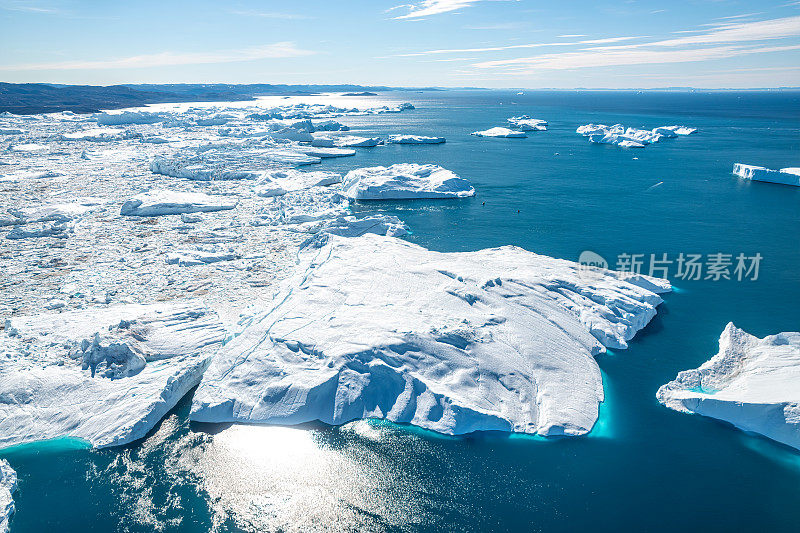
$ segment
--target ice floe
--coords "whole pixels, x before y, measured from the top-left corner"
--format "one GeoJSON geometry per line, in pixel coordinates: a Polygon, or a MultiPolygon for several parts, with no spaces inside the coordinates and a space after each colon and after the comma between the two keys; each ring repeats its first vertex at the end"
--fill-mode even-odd
{"type": "Polygon", "coordinates": [[[349,135],[335,138],[335,146],[344,147],[374,147],[381,144],[382,140],[378,137],[364,137],[349,135]]]}
{"type": "Polygon", "coordinates": [[[149,305],[131,305],[26,316],[15,316],[6,320],[5,331],[0,340],[4,355],[0,370],[0,417],[3,421],[3,429],[0,433],[0,447],[59,437],[80,438],[97,447],[121,445],[143,437],[200,379],[210,360],[225,338],[227,332],[214,312],[198,303],[162,303],[149,305]]]}
{"type": "Polygon", "coordinates": [[[387,142],[391,144],[441,144],[447,142],[444,137],[427,136],[413,135],[392,135],[388,137],[387,142]]]}
{"type": "Polygon", "coordinates": [[[743,430],[760,434],[800,450],[800,352],[800,332],[785,332],[760,339],[728,323],[719,340],[719,352],[699,368],[680,372],[676,379],[658,389],[657,398],[662,404],[677,411],[698,414],[726,421],[743,430]]]}
{"type": "Polygon", "coordinates": [[[481,131],[472,132],[472,135],[483,137],[512,138],[524,138],[528,136],[524,132],[502,127],[495,127],[481,131]]]}
{"type": "Polygon", "coordinates": [[[238,204],[236,199],[219,195],[215,196],[197,192],[183,192],[155,189],[137,195],[124,202],[119,213],[126,216],[157,216],[201,212],[209,212],[233,209],[238,204]]]}
{"type": "Polygon", "coordinates": [[[788,185],[800,186],[800,168],[796,167],[785,168],[778,170],[774,170],[759,166],[736,163],[733,169],[733,174],[744,179],[788,185]]]}
{"type": "Polygon", "coordinates": [[[459,177],[453,172],[436,165],[396,164],[388,167],[369,167],[353,170],[347,173],[342,183],[341,195],[352,200],[391,200],[421,198],[460,198],[473,196],[475,191],[470,182],[459,177]]]}
{"type": "Polygon", "coordinates": [[[512,127],[524,131],[546,131],[548,123],[544,120],[531,118],[529,115],[522,115],[508,118],[507,121],[512,127]]]}
{"type": "Polygon", "coordinates": [[[7,533],[10,529],[10,522],[15,510],[13,495],[17,487],[17,477],[15,472],[6,460],[0,459],[0,533],[7,533]]]}
{"type": "Polygon", "coordinates": [[[192,266],[203,265],[223,261],[230,261],[240,258],[231,248],[226,249],[211,245],[213,246],[200,247],[193,249],[183,249],[168,253],[166,257],[166,263],[181,266],[192,266]]]}
{"type": "MultiPolygon", "coordinates": [[[[254,317],[240,334],[219,352],[194,395],[191,417],[197,421],[292,424],[315,420],[338,425],[359,418],[384,418],[450,434],[495,430],[552,435],[582,435],[593,427],[603,395],[602,379],[594,356],[608,347],[627,347],[627,342],[654,316],[661,297],[613,272],[603,271],[587,283],[576,264],[509,247],[462,253],[436,253],[396,238],[366,235],[355,238],[329,237],[326,245],[301,252],[301,267],[297,277],[288,282],[269,310],[254,317]]],[[[669,291],[668,281],[649,279],[649,286],[669,291]]]]}

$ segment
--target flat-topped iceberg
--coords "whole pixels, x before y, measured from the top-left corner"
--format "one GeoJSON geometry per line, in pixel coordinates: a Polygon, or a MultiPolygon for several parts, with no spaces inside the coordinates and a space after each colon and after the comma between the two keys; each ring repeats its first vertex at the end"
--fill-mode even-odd
{"type": "Polygon", "coordinates": [[[233,209],[237,204],[237,199],[219,195],[209,195],[197,192],[183,192],[158,189],[154,189],[137,195],[124,202],[120,211],[120,215],[131,216],[157,216],[201,212],[209,212],[233,209]]]}
{"type": "Polygon", "coordinates": [[[518,131],[503,127],[495,127],[485,130],[472,132],[471,135],[482,137],[513,138],[524,138],[528,136],[522,131],[518,131]]]}
{"type": "Polygon", "coordinates": [[[147,124],[162,122],[166,120],[166,115],[161,113],[157,113],[142,111],[120,111],[118,112],[105,112],[98,114],[95,118],[98,124],[107,125],[147,124]]]}
{"type": "Polygon", "coordinates": [[[718,353],[699,368],[680,372],[676,379],[658,389],[657,398],[665,406],[684,413],[694,413],[726,421],[743,430],[757,433],[800,450],[800,332],[781,333],[760,339],[751,335],[729,323],[720,337],[718,353]]]}
{"type": "Polygon", "coordinates": [[[507,121],[511,126],[522,131],[546,131],[548,123],[544,120],[531,118],[529,115],[522,115],[508,118],[507,121]]]}
{"type": "Polygon", "coordinates": [[[63,140],[79,141],[80,140],[87,141],[102,142],[126,140],[139,137],[142,135],[124,130],[112,128],[93,128],[61,135],[63,140]]]}
{"type": "Polygon", "coordinates": [[[800,168],[794,167],[785,168],[778,170],[774,170],[759,166],[736,163],[733,169],[733,174],[745,179],[757,181],[767,182],[787,185],[800,186],[800,168]]]}
{"type": "Polygon", "coordinates": [[[226,331],[214,312],[197,303],[163,303],[150,305],[130,305],[8,318],[0,342],[3,358],[0,368],[0,447],[59,437],[80,438],[97,447],[121,445],[143,437],[200,379],[210,360],[226,336],[226,331]]]}
{"type": "Polygon", "coordinates": [[[513,246],[465,253],[437,253],[396,238],[367,235],[355,238],[331,236],[322,248],[308,248],[301,253],[298,277],[288,281],[270,310],[254,317],[240,334],[218,353],[195,394],[190,418],[206,422],[296,424],[314,420],[337,425],[359,418],[383,418],[448,434],[462,434],[486,429],[545,435],[582,435],[595,424],[603,397],[602,377],[594,357],[607,346],[622,347],[654,316],[661,297],[631,281],[662,291],[670,290],[668,281],[625,277],[619,273],[601,270],[587,282],[578,264],[534,254],[513,246]]]}
{"type": "Polygon", "coordinates": [[[182,249],[167,253],[165,260],[167,264],[174,264],[180,266],[195,266],[208,264],[223,261],[230,261],[240,258],[232,249],[225,249],[214,246],[207,246],[190,249],[182,249]]]}
{"type": "Polygon", "coordinates": [[[14,513],[15,508],[13,498],[13,494],[16,490],[17,486],[17,478],[16,473],[11,467],[7,461],[0,459],[0,533],[7,533],[10,529],[10,521],[14,513]]]}
{"type": "Polygon", "coordinates": [[[392,135],[388,137],[387,142],[391,144],[441,144],[447,142],[444,137],[427,136],[413,135],[392,135]]]}
{"type": "Polygon", "coordinates": [[[341,195],[352,200],[389,200],[423,198],[460,198],[473,196],[475,192],[470,182],[459,177],[453,172],[436,165],[404,164],[396,164],[388,167],[381,166],[361,168],[348,172],[342,183],[341,195]]]}
{"type": "Polygon", "coordinates": [[[343,147],[375,147],[383,141],[378,137],[364,137],[348,135],[335,139],[336,146],[343,147]]]}

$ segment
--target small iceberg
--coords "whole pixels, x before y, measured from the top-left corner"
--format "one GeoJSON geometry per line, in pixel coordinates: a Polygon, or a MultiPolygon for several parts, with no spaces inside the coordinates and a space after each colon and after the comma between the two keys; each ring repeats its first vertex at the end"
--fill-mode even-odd
{"type": "Polygon", "coordinates": [[[728,323],[719,340],[719,352],[699,368],[680,372],[676,378],[659,389],[656,396],[661,404],[680,412],[698,414],[726,421],[743,430],[757,433],[800,450],[800,332],[781,333],[760,339],[728,323]]]}
{"type": "Polygon", "coordinates": [[[383,141],[377,137],[362,137],[349,135],[347,136],[340,137],[335,140],[336,146],[343,147],[374,147],[379,145],[383,141]]]}
{"type": "Polygon", "coordinates": [[[612,144],[624,148],[643,148],[650,144],[659,142],[665,138],[674,138],[680,135],[689,135],[697,130],[683,126],[662,126],[650,130],[626,127],[621,124],[616,124],[609,126],[602,124],[587,124],[578,127],[575,132],[586,137],[591,143],[602,144],[612,144]]]}
{"type": "Polygon", "coordinates": [[[157,216],[201,212],[209,212],[234,209],[238,201],[229,197],[218,195],[214,196],[195,192],[182,192],[159,189],[154,189],[134,196],[123,203],[119,214],[125,216],[157,216]]]}
{"type": "Polygon", "coordinates": [[[461,198],[474,196],[475,191],[470,182],[459,177],[453,172],[436,165],[404,164],[396,164],[388,167],[381,166],[362,168],[348,172],[343,181],[340,195],[353,200],[392,200],[422,198],[434,199],[439,198],[461,198]]]}
{"type": "Polygon", "coordinates": [[[470,134],[475,136],[484,137],[509,138],[526,138],[527,136],[524,132],[518,131],[503,127],[495,127],[486,130],[473,132],[470,134]]]}
{"type": "Polygon", "coordinates": [[[388,143],[393,144],[441,144],[447,142],[444,137],[425,136],[413,135],[391,135],[387,140],[388,143]]]}
{"type": "Polygon", "coordinates": [[[539,119],[534,119],[527,115],[520,115],[522,116],[511,117],[506,120],[512,127],[522,131],[546,131],[548,123],[547,121],[539,119]]]}
{"type": "Polygon", "coordinates": [[[200,247],[193,249],[185,249],[167,253],[165,260],[167,264],[172,264],[184,267],[191,266],[205,265],[222,261],[231,261],[239,258],[240,256],[230,249],[223,249],[212,246],[210,247],[200,247]]]}
{"type": "Polygon", "coordinates": [[[739,163],[735,163],[733,169],[733,174],[744,179],[788,185],[796,186],[800,186],[800,167],[791,167],[778,170],[774,170],[764,167],[739,163]]]}

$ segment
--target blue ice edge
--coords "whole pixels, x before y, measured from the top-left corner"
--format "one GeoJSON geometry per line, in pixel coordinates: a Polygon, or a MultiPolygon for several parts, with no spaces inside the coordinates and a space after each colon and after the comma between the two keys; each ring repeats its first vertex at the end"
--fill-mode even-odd
{"type": "Polygon", "coordinates": [[[57,454],[77,450],[83,450],[92,449],[91,443],[83,439],[74,437],[57,437],[57,438],[42,440],[15,445],[0,449],[0,458],[9,459],[34,455],[45,454],[57,454]]]}

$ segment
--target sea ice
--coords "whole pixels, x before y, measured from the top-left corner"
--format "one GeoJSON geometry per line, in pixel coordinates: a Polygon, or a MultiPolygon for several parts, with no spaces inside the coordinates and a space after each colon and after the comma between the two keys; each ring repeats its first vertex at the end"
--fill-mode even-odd
{"type": "Polygon", "coordinates": [[[151,124],[164,121],[166,117],[162,114],[142,111],[121,111],[115,112],[104,112],[96,115],[96,120],[98,124],[105,125],[117,125],[140,124],[151,124]]]}
{"type": "Polygon", "coordinates": [[[344,197],[355,200],[391,200],[421,198],[460,198],[473,196],[475,192],[471,184],[450,171],[436,165],[396,164],[388,167],[365,167],[348,172],[343,181],[340,193],[344,197]]]}
{"type": "Polygon", "coordinates": [[[214,313],[199,303],[162,303],[149,305],[128,305],[27,316],[15,316],[6,320],[5,331],[0,340],[5,355],[0,366],[0,418],[3,422],[0,432],[0,447],[59,437],[80,438],[97,447],[122,445],[142,437],[196,384],[225,337],[227,332],[214,313]]]}
{"type": "Polygon", "coordinates": [[[8,533],[10,526],[10,521],[14,513],[15,509],[13,498],[13,494],[16,490],[17,486],[17,477],[15,472],[6,460],[0,459],[0,533],[8,533]]]}
{"type": "Polygon", "coordinates": [[[657,399],[667,407],[685,413],[694,413],[726,421],[743,430],[757,433],[800,450],[800,357],[800,332],[781,333],[760,339],[728,323],[720,338],[718,353],[699,368],[680,372],[675,379],[658,389],[657,399]]]}
{"type": "Polygon", "coordinates": [[[388,143],[393,144],[441,144],[447,142],[444,137],[423,136],[415,135],[391,135],[387,140],[388,143]]]}
{"type": "Polygon", "coordinates": [[[512,130],[508,128],[500,127],[496,127],[485,130],[473,132],[472,135],[483,137],[512,138],[524,138],[528,136],[525,133],[521,131],[512,130]]]}
{"type": "MultiPolygon", "coordinates": [[[[337,425],[359,418],[383,418],[454,435],[480,430],[502,430],[544,435],[579,435],[587,433],[595,423],[604,392],[600,372],[593,357],[608,347],[627,347],[627,342],[655,315],[660,296],[633,283],[644,280],[602,270],[587,282],[576,263],[540,256],[512,246],[458,254],[433,252],[399,239],[368,234],[358,238],[329,237],[326,245],[301,252],[298,276],[287,282],[269,310],[253,317],[239,335],[219,351],[194,396],[191,418],[197,421],[294,424],[315,420],[337,425]]],[[[668,281],[649,278],[643,284],[663,292],[669,290],[668,281]]]]}
{"type": "Polygon", "coordinates": [[[785,168],[778,170],[772,170],[765,167],[736,163],[733,169],[734,174],[744,179],[796,186],[800,186],[800,168],[785,168]]]}
{"type": "Polygon", "coordinates": [[[195,192],[183,192],[154,189],[134,196],[124,203],[120,211],[120,215],[133,216],[155,216],[201,212],[209,212],[233,209],[237,204],[236,199],[219,195],[214,196],[195,192]]]}

